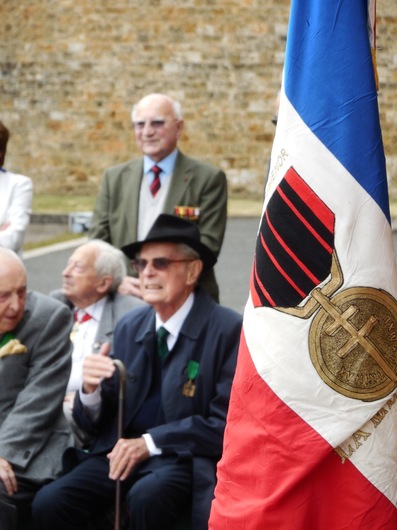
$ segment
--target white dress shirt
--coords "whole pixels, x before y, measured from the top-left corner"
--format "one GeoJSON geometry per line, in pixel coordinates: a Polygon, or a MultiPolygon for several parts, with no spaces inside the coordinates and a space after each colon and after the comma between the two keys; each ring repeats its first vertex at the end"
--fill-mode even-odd
{"type": "Polygon", "coordinates": [[[95,303],[87,307],[83,310],[77,310],[77,320],[73,327],[71,336],[73,344],[72,363],[72,367],[67,389],[67,393],[76,391],[80,388],[82,380],[82,367],[83,361],[86,355],[91,353],[96,349],[95,340],[98,331],[98,327],[106,301],[106,296],[95,303]],[[79,323],[78,320],[82,318],[86,312],[92,317],[84,322],[79,323]]]}

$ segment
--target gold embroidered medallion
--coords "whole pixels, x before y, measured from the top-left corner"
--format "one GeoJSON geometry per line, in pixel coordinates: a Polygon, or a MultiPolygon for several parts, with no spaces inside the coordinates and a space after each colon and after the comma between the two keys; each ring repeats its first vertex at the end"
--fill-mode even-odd
{"type": "Polygon", "coordinates": [[[321,306],[311,325],[309,337],[309,349],[312,362],[318,373],[325,383],[338,392],[348,397],[369,401],[380,399],[386,396],[397,387],[397,302],[391,295],[380,289],[358,287],[345,290],[330,298],[318,290],[313,291],[312,295],[321,306]]]}
{"type": "Polygon", "coordinates": [[[314,288],[304,305],[293,308],[276,307],[277,310],[300,318],[307,319],[314,314],[309,334],[309,351],[312,362],[317,372],[324,382],[336,391],[348,397],[365,401],[371,401],[383,398],[397,388],[397,301],[386,291],[369,287],[353,287],[334,294],[343,284],[343,275],[336,252],[333,254],[330,280],[320,288],[314,288]]]}

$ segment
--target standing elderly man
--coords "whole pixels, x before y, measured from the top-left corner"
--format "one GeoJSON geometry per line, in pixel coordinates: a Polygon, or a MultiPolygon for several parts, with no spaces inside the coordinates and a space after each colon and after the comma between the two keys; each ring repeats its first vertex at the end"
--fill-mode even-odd
{"type": "MultiPolygon", "coordinates": [[[[136,144],[144,156],[106,170],[98,194],[89,236],[107,241],[119,249],[137,239],[142,240],[147,234],[154,220],[161,213],[169,213],[196,222],[200,231],[202,241],[218,256],[222,245],[226,226],[227,206],[227,181],[224,172],[208,164],[188,157],[181,153],[177,146],[183,130],[182,110],[180,104],[164,94],[150,94],[141,99],[133,108],[132,115],[136,144]]],[[[212,267],[201,276],[200,283],[215,300],[219,302],[219,290],[212,267]]],[[[138,279],[130,276],[122,283],[121,292],[141,296],[138,279]]]]}
{"type": "Polygon", "coordinates": [[[144,300],[151,305],[133,311],[123,317],[116,328],[113,355],[124,363],[127,373],[127,380],[124,421],[124,438],[118,439],[117,394],[114,384],[114,364],[103,349],[100,355],[91,355],[85,359],[83,391],[79,393],[75,403],[75,419],[85,428],[98,433],[89,454],[72,449],[65,455],[75,466],[69,473],[40,491],[34,502],[33,515],[40,530],[74,530],[86,528],[99,506],[114,502],[116,480],[120,480],[129,516],[128,530],[169,530],[182,510],[192,501],[192,526],[194,530],[206,530],[214,491],[216,462],[220,458],[231,384],[235,368],[241,325],[241,316],[232,310],[216,304],[211,297],[196,285],[202,269],[212,267],[216,261],[214,253],[201,242],[197,226],[187,220],[161,213],[144,240],[127,246],[123,249],[138,272],[144,300]]]}
{"type": "Polygon", "coordinates": [[[82,380],[82,364],[85,356],[98,350],[102,343],[112,343],[114,330],[117,322],[128,310],[144,304],[141,299],[131,296],[124,296],[117,293],[118,288],[126,274],[126,267],[123,253],[108,243],[100,240],[90,240],[77,248],[70,257],[62,274],[63,282],[62,289],[49,294],[66,304],[73,311],[74,319],[74,324],[71,336],[73,344],[72,367],[64,403],[64,413],[69,422],[74,434],[76,445],[82,447],[89,442],[90,437],[76,425],[72,417],[72,410],[75,394],[80,387],[82,380]]]}
{"type": "Polygon", "coordinates": [[[63,304],[42,294],[26,291],[26,271],[19,257],[11,250],[0,247],[0,526],[1,530],[18,530],[18,520],[29,510],[31,501],[37,490],[60,474],[62,454],[71,440],[70,431],[62,412],[62,402],[70,372],[71,356],[71,344],[69,338],[72,322],[70,311],[63,304]]]}

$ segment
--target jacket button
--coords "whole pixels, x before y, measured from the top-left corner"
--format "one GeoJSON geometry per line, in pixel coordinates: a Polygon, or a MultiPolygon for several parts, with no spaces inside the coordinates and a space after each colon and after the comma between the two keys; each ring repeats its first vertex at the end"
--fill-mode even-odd
{"type": "Polygon", "coordinates": [[[130,382],[135,382],[136,380],[136,375],[133,373],[129,373],[127,376],[127,380],[130,382]]]}

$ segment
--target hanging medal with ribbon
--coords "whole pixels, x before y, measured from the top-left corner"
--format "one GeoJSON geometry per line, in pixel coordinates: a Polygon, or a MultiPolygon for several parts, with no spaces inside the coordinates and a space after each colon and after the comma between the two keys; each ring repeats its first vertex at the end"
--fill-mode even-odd
{"type": "Polygon", "coordinates": [[[198,373],[200,364],[196,361],[190,360],[187,366],[186,373],[189,380],[184,384],[182,394],[186,397],[194,397],[195,391],[196,390],[195,379],[198,373]]]}

